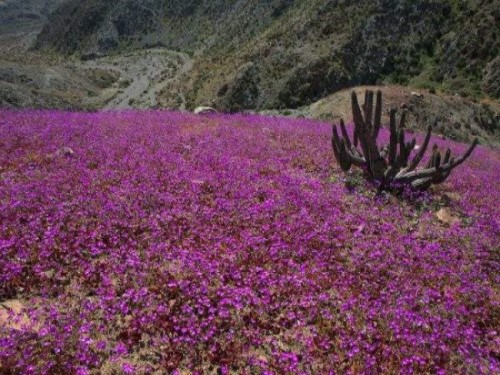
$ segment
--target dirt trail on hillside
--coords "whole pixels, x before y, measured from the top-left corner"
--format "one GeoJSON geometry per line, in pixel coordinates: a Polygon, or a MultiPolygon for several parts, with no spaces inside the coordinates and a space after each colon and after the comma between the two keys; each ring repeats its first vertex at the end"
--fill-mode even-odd
{"type": "MultiPolygon", "coordinates": [[[[193,65],[192,60],[187,54],[158,48],[140,51],[132,53],[103,57],[78,63],[79,67],[87,69],[106,69],[120,73],[121,78],[114,88],[115,92],[104,106],[104,109],[153,108],[159,106],[158,97],[159,93],[168,86],[178,81],[180,77],[190,71],[193,65]]],[[[178,109],[184,110],[186,106],[184,95],[179,95],[181,102],[178,109]]]]}

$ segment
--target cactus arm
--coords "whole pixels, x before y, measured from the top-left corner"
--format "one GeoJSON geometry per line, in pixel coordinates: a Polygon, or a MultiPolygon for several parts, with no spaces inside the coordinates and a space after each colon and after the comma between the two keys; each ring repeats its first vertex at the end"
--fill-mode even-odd
{"type": "Polygon", "coordinates": [[[429,144],[431,136],[432,131],[432,127],[430,125],[427,130],[427,133],[425,138],[423,144],[417,154],[413,159],[410,164],[406,172],[410,172],[414,170],[418,165],[424,156],[429,144]]]}
{"type": "Polygon", "coordinates": [[[366,161],[363,158],[356,155],[351,152],[350,153],[348,149],[347,152],[348,153],[352,163],[353,164],[359,167],[362,167],[366,165],[366,161]]]}
{"type": "Polygon", "coordinates": [[[457,159],[451,158],[451,153],[450,149],[447,150],[443,160],[442,157],[435,147],[434,148],[433,154],[430,160],[429,167],[423,170],[409,172],[407,169],[406,173],[402,173],[403,171],[397,174],[395,178],[395,182],[405,183],[406,182],[411,182],[413,187],[415,181],[422,180],[415,184],[418,185],[422,185],[424,181],[430,178],[432,183],[441,183],[445,181],[447,177],[451,174],[452,170],[465,161],[472,153],[477,144],[477,140],[476,138],[464,155],[457,159]]]}
{"type": "Polygon", "coordinates": [[[434,159],[438,149],[437,144],[434,144],[432,149],[432,153],[430,157],[426,167],[427,169],[432,167],[434,163],[434,159]]]}
{"type": "Polygon", "coordinates": [[[358,166],[364,166],[367,162],[357,154],[353,152],[353,148],[350,149],[348,142],[345,138],[341,139],[339,137],[336,125],[332,125],[332,148],[336,159],[341,167],[344,171],[348,171],[353,163],[358,166]]]}
{"type": "Polygon", "coordinates": [[[428,177],[428,178],[417,179],[411,183],[412,188],[419,190],[426,190],[431,186],[432,182],[432,178],[428,177]]]}
{"type": "Polygon", "coordinates": [[[440,169],[437,174],[433,177],[432,182],[432,183],[437,184],[444,182],[449,176],[450,175],[452,170],[451,169],[447,170],[440,169]]]}
{"type": "Polygon", "coordinates": [[[352,147],[350,139],[344,123],[344,121],[342,118],[340,121],[340,126],[342,134],[343,137],[346,143],[347,148],[350,149],[352,147]]]}
{"type": "Polygon", "coordinates": [[[397,143],[398,137],[397,139],[396,120],[396,111],[395,109],[391,109],[390,114],[390,132],[389,157],[389,164],[394,167],[395,166],[397,149],[397,143]]]}
{"type": "Polygon", "coordinates": [[[376,104],[374,118],[372,136],[375,141],[378,137],[381,126],[382,110],[382,94],[381,90],[377,90],[376,97],[376,104]]]}
{"type": "MultiPolygon", "coordinates": [[[[383,178],[383,174],[386,168],[385,161],[381,157],[376,142],[372,137],[369,127],[370,126],[369,122],[363,121],[363,117],[357,99],[355,92],[353,92],[351,97],[353,110],[354,120],[356,128],[360,141],[365,160],[368,162],[368,166],[371,173],[374,178],[379,180],[383,178]]],[[[366,116],[373,116],[373,92],[367,92],[366,97],[365,110],[366,116]]]]}
{"type": "Polygon", "coordinates": [[[364,107],[365,117],[365,124],[368,131],[372,136],[373,133],[373,128],[372,130],[373,120],[372,121],[373,113],[373,92],[369,90],[366,92],[365,99],[364,107]]]}
{"type": "Polygon", "coordinates": [[[404,138],[404,131],[403,129],[399,129],[397,133],[398,142],[399,146],[399,153],[396,158],[396,163],[395,163],[398,169],[406,166],[408,157],[407,152],[407,150],[404,138]]]}
{"type": "Polygon", "coordinates": [[[340,144],[340,149],[339,147],[340,154],[342,158],[341,167],[344,171],[348,171],[351,167],[352,163],[352,160],[349,153],[347,151],[346,144],[344,140],[342,140],[340,144]]]}
{"type": "Polygon", "coordinates": [[[434,168],[439,169],[441,165],[441,154],[438,152],[437,152],[434,159],[434,168]]]}
{"type": "Polygon", "coordinates": [[[404,129],[406,125],[406,116],[407,112],[405,111],[403,111],[401,117],[399,127],[400,129],[404,129]]]}
{"type": "Polygon", "coordinates": [[[351,97],[351,103],[355,127],[355,131],[358,137],[365,160],[370,161],[370,155],[368,146],[366,138],[366,129],[362,114],[358,102],[355,92],[352,92],[351,97]]]}
{"type": "Polygon", "coordinates": [[[455,160],[451,163],[452,169],[455,168],[461,164],[470,157],[470,156],[478,144],[479,143],[478,138],[475,138],[472,143],[469,147],[467,151],[462,156],[455,160]]]}
{"type": "Polygon", "coordinates": [[[432,183],[437,184],[444,182],[454,169],[468,159],[477,145],[479,140],[476,137],[469,147],[465,154],[457,159],[451,158],[451,150],[447,149],[446,153],[442,162],[441,161],[441,155],[437,156],[434,162],[439,168],[438,173],[433,177],[432,183]],[[440,161],[441,163],[440,168],[439,165],[440,161]]]}
{"type": "Polygon", "coordinates": [[[443,164],[448,164],[450,160],[451,156],[451,152],[450,148],[448,148],[445,155],[443,162],[443,164]]]}
{"type": "MultiPolygon", "coordinates": [[[[340,153],[339,146],[340,146],[335,136],[332,136],[331,141],[332,148],[336,159],[338,162],[340,159],[340,153]]],[[[333,125],[332,130],[333,128],[333,134],[336,134],[336,125],[333,125]]],[[[337,136],[338,138],[338,135],[337,136]]]]}
{"type": "Polygon", "coordinates": [[[354,147],[357,147],[359,142],[359,139],[356,129],[354,129],[353,140],[354,147]]]}
{"type": "Polygon", "coordinates": [[[418,179],[428,178],[433,176],[436,173],[437,169],[433,167],[427,169],[416,171],[410,172],[403,175],[398,176],[394,178],[394,181],[398,183],[405,183],[414,181],[418,179]]]}
{"type": "Polygon", "coordinates": [[[353,155],[359,158],[364,160],[363,157],[363,156],[353,145],[350,150],[352,154],[353,155]]]}
{"type": "Polygon", "coordinates": [[[339,139],[336,127],[336,125],[333,125],[332,130],[332,148],[336,159],[342,170],[347,171],[350,169],[351,164],[351,160],[349,155],[346,151],[345,147],[345,143],[339,139]]]}

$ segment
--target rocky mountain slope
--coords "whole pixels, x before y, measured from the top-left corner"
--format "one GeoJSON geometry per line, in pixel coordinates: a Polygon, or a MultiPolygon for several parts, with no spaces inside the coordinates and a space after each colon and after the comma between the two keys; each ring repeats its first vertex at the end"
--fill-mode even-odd
{"type": "Polygon", "coordinates": [[[238,111],[242,109],[291,108],[312,102],[341,89],[355,85],[389,82],[437,90],[475,97],[487,96],[499,98],[500,94],[499,70],[500,32],[500,0],[459,1],[455,0],[423,0],[418,2],[407,0],[313,0],[309,1],[289,0],[258,1],[254,0],[173,1],[147,0],[68,0],[58,8],[37,39],[36,49],[53,50],[66,54],[76,54],[87,58],[131,49],[160,46],[192,53],[196,57],[193,70],[182,85],[191,106],[204,102],[228,111],[238,111]]]}
{"type": "MultiPolygon", "coordinates": [[[[31,40],[35,39],[37,35],[42,29],[50,15],[64,0],[0,0],[0,41],[5,49],[6,39],[16,39],[19,43],[19,37],[24,36],[29,36],[31,40]]],[[[17,43],[16,48],[25,46],[25,45],[17,43]]]]}
{"type": "Polygon", "coordinates": [[[95,92],[103,83],[98,83],[102,79],[107,80],[113,77],[96,73],[87,74],[77,69],[61,66],[60,61],[44,54],[28,52],[51,14],[64,0],[0,0],[0,107],[19,107],[42,108],[52,107],[63,108],[79,108],[89,95],[95,92]]]}

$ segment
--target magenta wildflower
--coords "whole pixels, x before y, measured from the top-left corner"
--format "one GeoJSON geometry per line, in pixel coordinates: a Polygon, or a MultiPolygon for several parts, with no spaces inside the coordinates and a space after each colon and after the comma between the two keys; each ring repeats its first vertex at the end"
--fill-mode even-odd
{"type": "MultiPolygon", "coordinates": [[[[159,111],[137,112],[70,113],[47,111],[1,111],[0,116],[0,302],[23,307],[0,312],[0,363],[7,372],[34,374],[100,373],[103,368],[126,373],[204,373],[208,371],[273,374],[498,373],[498,300],[500,267],[497,258],[500,233],[500,153],[480,146],[466,164],[430,194],[398,200],[389,196],[375,196],[355,174],[344,178],[334,161],[330,145],[330,125],[319,122],[237,115],[204,117],[159,111]],[[435,213],[444,206],[454,217],[452,225],[441,222],[435,213]],[[75,153],[69,157],[56,151],[69,146],[75,153]]],[[[436,138],[437,145],[461,154],[466,146],[436,138]]]]}

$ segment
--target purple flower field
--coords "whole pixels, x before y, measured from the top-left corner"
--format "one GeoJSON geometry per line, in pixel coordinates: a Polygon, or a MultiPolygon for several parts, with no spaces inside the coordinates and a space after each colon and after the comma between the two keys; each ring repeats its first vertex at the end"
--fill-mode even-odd
{"type": "MultiPolygon", "coordinates": [[[[409,199],[376,194],[357,173],[346,177],[335,164],[330,144],[331,125],[319,122],[236,115],[207,117],[156,111],[85,113],[0,111],[0,303],[0,374],[488,374],[500,372],[500,205],[500,153],[481,146],[444,184],[434,188],[430,195],[409,199]],[[438,220],[435,213],[445,206],[456,220],[449,225],[438,220]],[[56,152],[70,146],[75,155],[56,152]]],[[[454,153],[463,152],[465,145],[451,144],[454,153]]],[[[438,139],[440,147],[450,142],[438,139]]]]}

